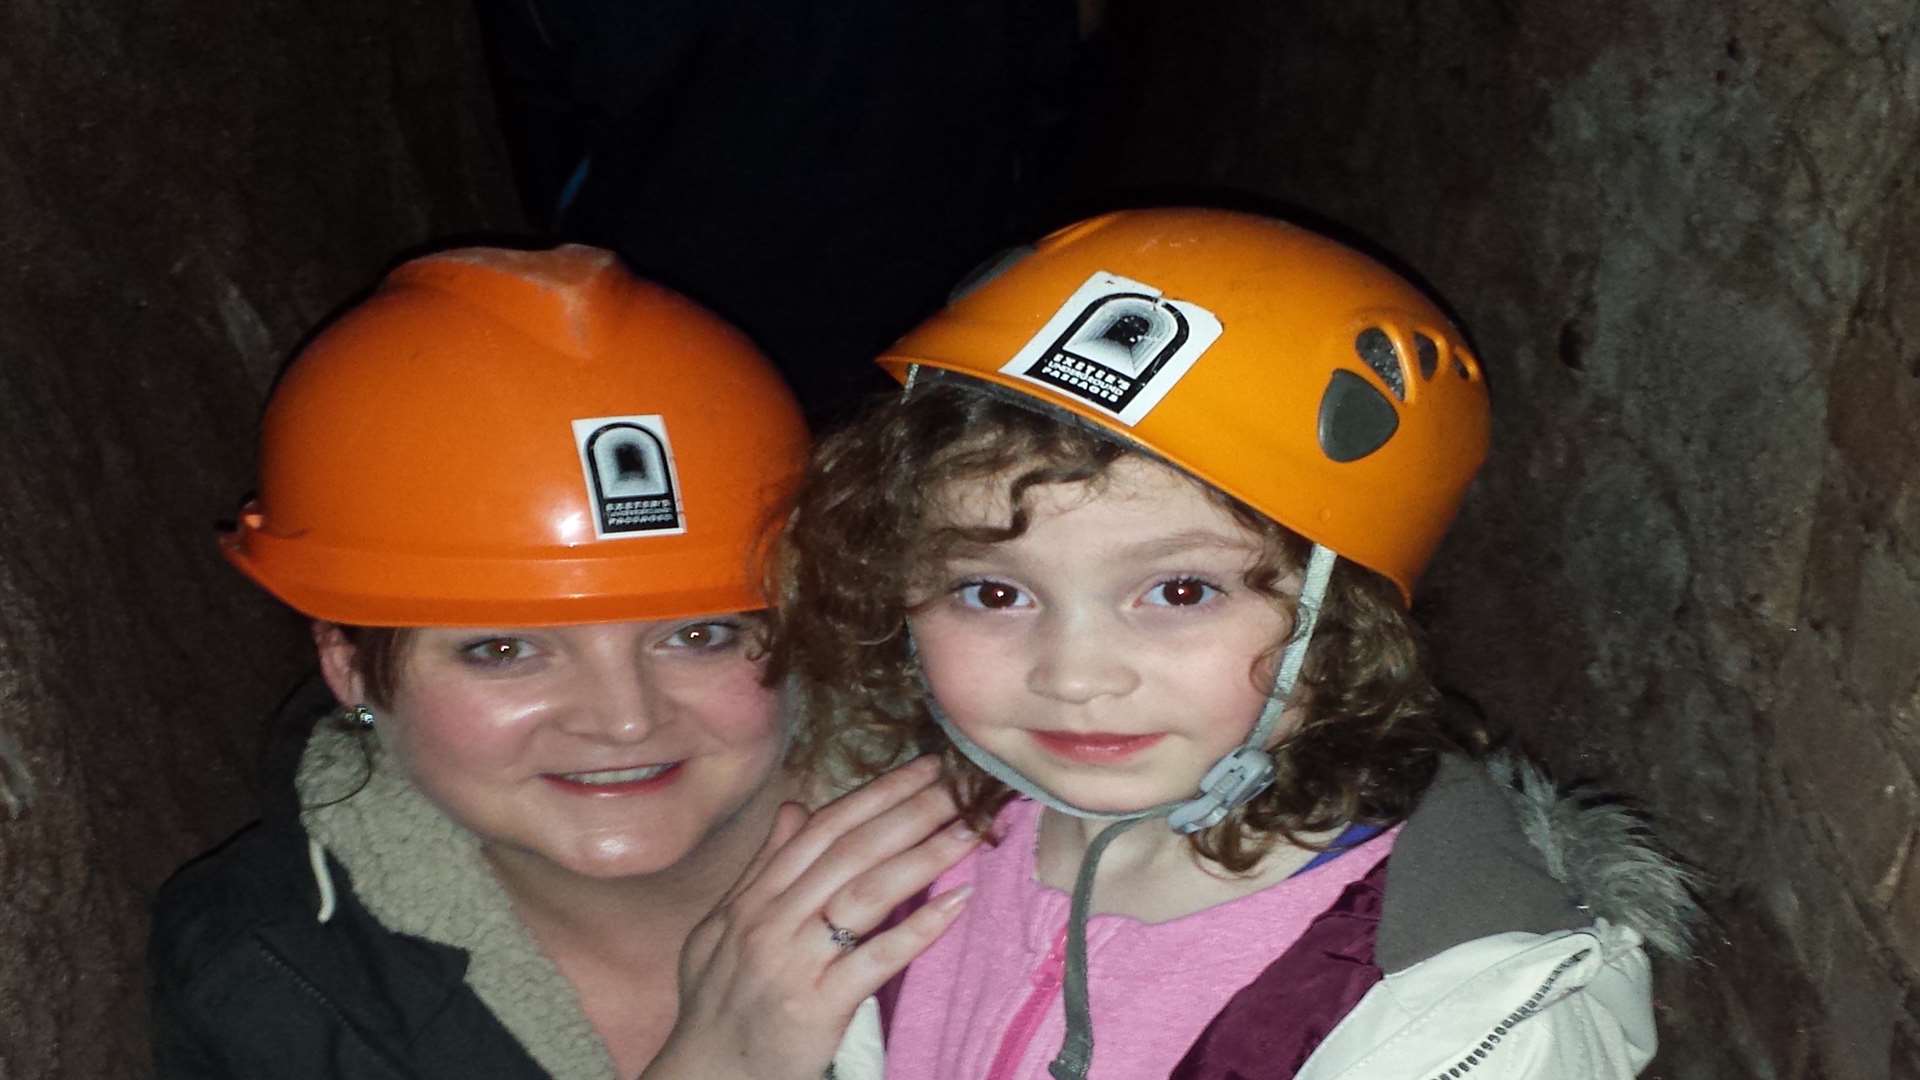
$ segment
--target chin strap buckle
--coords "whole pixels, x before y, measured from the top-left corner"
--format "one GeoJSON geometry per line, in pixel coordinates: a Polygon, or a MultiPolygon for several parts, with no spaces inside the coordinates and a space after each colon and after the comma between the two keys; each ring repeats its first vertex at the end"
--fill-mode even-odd
{"type": "Polygon", "coordinates": [[[1201,779],[1199,796],[1176,807],[1168,817],[1169,826],[1176,832],[1189,834],[1216,825],[1232,810],[1264,791],[1274,780],[1274,764],[1270,754],[1257,748],[1242,747],[1218,761],[1201,779]]]}

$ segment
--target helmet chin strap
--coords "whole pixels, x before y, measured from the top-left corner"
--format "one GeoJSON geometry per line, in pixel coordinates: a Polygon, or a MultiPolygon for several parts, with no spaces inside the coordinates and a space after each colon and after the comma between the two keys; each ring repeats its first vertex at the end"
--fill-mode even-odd
{"type": "Polygon", "coordinates": [[[1093,1039],[1086,983],[1086,928],[1097,865],[1108,845],[1122,832],[1141,821],[1164,814],[1175,833],[1190,834],[1218,824],[1233,809],[1255,797],[1272,783],[1275,766],[1265,746],[1290,702],[1315,629],[1337,555],[1331,550],[1316,543],[1311,551],[1296,608],[1296,627],[1282,655],[1272,688],[1258,718],[1241,745],[1217,761],[1202,778],[1198,795],[1139,810],[1118,813],[1088,810],[1059,799],[966,736],[949,718],[931,691],[924,696],[930,714],[959,751],[984,772],[1044,806],[1075,818],[1111,822],[1090,844],[1081,861],[1071,901],[1063,985],[1066,1033],[1061,1051],[1048,1069],[1055,1080],[1083,1080],[1091,1063],[1093,1039]]]}
{"type": "Polygon", "coordinates": [[[1312,548],[1296,610],[1296,630],[1283,653],[1274,684],[1259,717],[1241,746],[1215,763],[1201,779],[1199,795],[1176,806],[1169,815],[1169,825],[1174,831],[1188,835],[1219,823],[1231,811],[1270,787],[1274,772],[1272,758],[1265,747],[1290,701],[1316,627],[1336,557],[1332,550],[1316,543],[1312,548]]]}

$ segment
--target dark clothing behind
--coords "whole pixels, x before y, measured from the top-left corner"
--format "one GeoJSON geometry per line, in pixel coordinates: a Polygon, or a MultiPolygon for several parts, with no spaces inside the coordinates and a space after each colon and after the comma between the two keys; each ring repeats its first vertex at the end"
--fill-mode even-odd
{"type": "Polygon", "coordinates": [[[149,960],[149,989],[156,1076],[162,1079],[233,1080],[264,1077],[310,1080],[535,1080],[547,1076],[463,981],[468,959],[460,950],[390,931],[364,910],[337,864],[339,909],[325,926],[316,921],[317,896],[304,831],[284,816],[251,828],[214,853],[183,870],[164,890],[156,908],[149,960]]]}
{"type": "Polygon", "coordinates": [[[879,0],[825,0],[804,4],[725,0],[667,0],[632,5],[599,0],[478,0],[490,39],[504,119],[532,219],[564,237],[617,249],[642,273],[676,286],[745,328],[775,357],[815,419],[834,410],[853,392],[882,384],[869,360],[896,336],[933,310],[965,271],[1003,245],[1030,238],[1068,137],[1078,46],[1074,4],[1006,0],[927,4],[879,0]],[[585,177],[567,191],[584,160],[585,177]]]}

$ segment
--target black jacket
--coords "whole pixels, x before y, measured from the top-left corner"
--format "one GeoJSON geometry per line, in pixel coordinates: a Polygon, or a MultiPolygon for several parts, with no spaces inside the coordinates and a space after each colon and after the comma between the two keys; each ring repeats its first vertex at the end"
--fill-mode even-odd
{"type": "Polygon", "coordinates": [[[316,919],[320,901],[308,855],[307,834],[291,819],[258,824],[182,871],[164,887],[157,902],[149,951],[149,975],[156,1074],[160,1077],[363,1080],[450,1078],[472,1080],[533,1080],[547,1075],[463,981],[469,956],[459,949],[387,930],[355,898],[345,868],[330,860],[338,907],[325,925],[316,919]]]}

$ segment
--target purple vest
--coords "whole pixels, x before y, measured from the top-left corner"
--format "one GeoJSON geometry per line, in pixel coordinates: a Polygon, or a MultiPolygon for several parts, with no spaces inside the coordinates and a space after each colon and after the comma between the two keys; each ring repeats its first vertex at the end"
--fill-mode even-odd
{"type": "Polygon", "coordinates": [[[1383,975],[1374,958],[1374,942],[1382,905],[1388,860],[1382,859],[1366,876],[1350,885],[1326,911],[1316,917],[1299,939],[1252,982],[1235,994],[1205,1029],[1170,1076],[1169,1080],[1289,1080],[1323,1040],[1383,975]]]}

